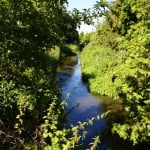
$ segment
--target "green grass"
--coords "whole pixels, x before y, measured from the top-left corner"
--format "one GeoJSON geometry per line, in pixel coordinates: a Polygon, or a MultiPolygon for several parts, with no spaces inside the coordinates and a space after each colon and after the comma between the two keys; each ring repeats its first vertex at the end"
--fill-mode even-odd
{"type": "Polygon", "coordinates": [[[84,77],[82,77],[84,81],[88,81],[89,89],[92,93],[102,95],[107,95],[112,97],[116,96],[116,92],[114,86],[114,85],[112,82],[113,73],[111,69],[110,71],[110,66],[113,66],[113,60],[116,54],[115,53],[111,48],[105,47],[101,47],[95,44],[90,43],[87,47],[84,48],[82,53],[81,56],[82,75],[84,77]]]}

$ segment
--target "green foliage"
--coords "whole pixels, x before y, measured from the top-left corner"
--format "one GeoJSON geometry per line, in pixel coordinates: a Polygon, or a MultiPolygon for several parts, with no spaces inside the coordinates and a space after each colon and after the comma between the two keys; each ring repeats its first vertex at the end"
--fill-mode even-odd
{"type": "Polygon", "coordinates": [[[92,144],[92,145],[90,149],[91,150],[95,150],[96,149],[98,144],[100,144],[100,137],[98,136],[94,138],[94,142],[90,144],[92,144]]]}
{"type": "MultiPolygon", "coordinates": [[[[45,149],[56,149],[61,150],[61,149],[65,150],[74,149],[78,148],[79,145],[78,144],[79,140],[83,139],[86,137],[87,133],[85,130],[85,126],[91,125],[93,124],[95,120],[97,120],[101,119],[106,116],[109,112],[105,113],[106,114],[99,115],[90,119],[89,119],[85,122],[79,122],[78,125],[74,126],[72,125],[69,129],[63,128],[63,129],[58,126],[60,123],[56,121],[58,121],[58,117],[59,117],[61,113],[61,109],[64,109],[64,102],[59,105],[60,106],[56,108],[58,109],[55,109],[56,101],[53,101],[53,102],[50,106],[47,111],[47,115],[45,116],[44,117],[45,121],[43,125],[42,124],[43,134],[44,141],[45,147],[45,149]],[[79,134],[79,130],[81,132],[82,130],[82,134],[79,134]],[[52,144],[49,144],[50,143],[52,144]]],[[[90,149],[92,150],[96,148],[100,142],[100,140],[98,136],[97,136],[91,144],[91,148],[90,149]]]]}
{"type": "Polygon", "coordinates": [[[62,60],[67,56],[74,56],[78,54],[79,53],[79,49],[77,45],[75,44],[63,44],[65,45],[61,45],[60,48],[61,49],[60,54],[60,60],[62,60]]]}
{"type": "MultiPolygon", "coordinates": [[[[76,24],[65,8],[66,0],[57,1],[55,0],[48,1],[32,0],[16,1],[18,0],[0,0],[0,53],[1,57],[0,62],[0,130],[0,149],[21,149],[42,148],[43,144],[41,144],[43,138],[40,126],[44,123],[44,117],[49,106],[57,98],[57,105],[55,105],[54,110],[56,110],[59,105],[60,90],[57,85],[56,70],[60,53],[59,48],[54,46],[64,43],[72,43],[78,41],[78,35],[76,29],[76,24]]],[[[64,116],[64,109],[61,109],[61,117],[56,118],[56,122],[60,122],[64,116]]],[[[53,127],[56,124],[52,124],[53,127]]]]}
{"type": "Polygon", "coordinates": [[[103,17],[105,14],[106,16],[106,14],[108,10],[105,8],[108,7],[110,2],[108,2],[105,0],[98,0],[100,1],[96,1],[96,4],[92,7],[94,8],[90,8],[86,9],[85,8],[81,11],[77,10],[79,9],[74,8],[73,11],[70,12],[70,13],[73,18],[76,24],[77,22],[79,28],[81,24],[83,21],[84,23],[89,25],[93,24],[94,26],[94,20],[92,19],[96,18],[97,19],[99,17],[103,17]]]}
{"type": "MultiPolygon", "coordinates": [[[[93,124],[95,117],[70,129],[66,129],[63,123],[65,119],[64,106],[59,100],[60,95],[60,91],[57,85],[56,70],[58,59],[63,57],[59,49],[60,45],[64,45],[70,43],[78,43],[79,39],[78,35],[76,31],[77,23],[82,20],[88,23],[92,23],[91,17],[98,15],[106,14],[106,20],[103,24],[99,26],[95,37],[94,33],[80,36],[81,45],[88,45],[84,50],[81,56],[83,72],[83,77],[89,81],[89,88],[94,93],[115,97],[122,97],[124,105],[130,119],[123,124],[115,123],[112,131],[117,133],[122,137],[131,141],[135,144],[142,142],[149,142],[150,136],[150,118],[149,114],[150,108],[150,96],[149,98],[150,86],[149,80],[150,72],[149,58],[150,42],[150,4],[149,0],[118,0],[110,5],[104,1],[97,2],[95,6],[95,12],[90,13],[90,9],[85,10],[81,14],[78,10],[74,10],[71,16],[66,10],[65,5],[68,1],[64,0],[59,1],[55,0],[48,1],[32,0],[17,1],[15,0],[0,0],[0,53],[1,57],[0,62],[0,141],[0,148],[5,149],[73,149],[81,138],[85,136],[85,132],[80,136],[78,131],[84,129],[85,125],[93,124]],[[110,11],[105,10],[107,5],[110,11]]],[[[65,55],[76,53],[77,47],[72,45],[61,48],[65,55]]],[[[91,149],[94,149],[99,142],[99,138],[96,137],[91,149]]]]}
{"type": "MultiPolygon", "coordinates": [[[[51,103],[55,96],[59,97],[59,89],[57,85],[55,74],[56,74],[56,68],[54,69],[53,63],[57,65],[57,60],[51,56],[47,54],[41,55],[44,61],[45,67],[41,68],[35,67],[37,66],[31,67],[26,67],[25,71],[19,72],[15,72],[15,75],[7,73],[4,79],[0,83],[1,86],[0,91],[1,107],[0,105],[1,116],[0,114],[1,130],[0,132],[1,136],[0,141],[3,142],[3,147],[9,149],[9,147],[14,147],[14,149],[17,147],[24,147],[26,142],[33,141],[35,142],[37,137],[34,140],[30,137],[34,136],[34,132],[39,129],[37,129],[40,124],[39,123],[44,119],[40,118],[44,115],[48,105],[51,103]],[[30,134],[32,136],[27,136],[30,134]]],[[[4,73],[6,72],[1,72],[4,73]]]]}
{"type": "Polygon", "coordinates": [[[127,57],[124,63],[124,64],[119,65],[120,70],[117,70],[116,73],[118,74],[118,78],[116,80],[116,85],[118,81],[119,82],[121,83],[117,85],[118,93],[119,93],[123,96],[125,104],[126,111],[128,112],[130,117],[134,120],[132,126],[126,131],[129,133],[129,137],[131,141],[135,144],[139,142],[145,141],[149,141],[149,132],[150,134],[149,125],[149,114],[150,106],[147,102],[149,101],[149,85],[150,87],[149,78],[150,75],[149,70],[150,66],[149,65],[149,46],[147,46],[147,44],[149,40],[149,31],[144,27],[142,23],[138,23],[137,25],[133,26],[132,27],[129,31],[129,33],[127,37],[131,36],[131,40],[130,41],[126,41],[126,43],[122,48],[127,50],[126,57],[127,57]],[[134,32],[133,33],[132,28],[137,28],[138,30],[134,32]],[[138,29],[139,25],[141,27],[138,29]],[[142,39],[139,41],[140,37],[142,39]],[[126,70],[123,69],[126,68],[126,70]]]}
{"type": "Polygon", "coordinates": [[[111,49],[104,46],[104,47],[99,48],[98,44],[92,43],[86,47],[84,48],[82,53],[81,56],[81,64],[82,68],[83,80],[86,81],[88,80],[89,84],[89,88],[91,92],[97,94],[102,95],[117,96],[116,92],[114,88],[114,84],[112,82],[111,84],[112,77],[112,73],[107,69],[110,67],[114,65],[113,62],[115,55],[115,54],[111,49]]]}
{"type": "Polygon", "coordinates": [[[150,136],[150,117],[149,113],[150,109],[150,103],[149,105],[150,95],[149,96],[150,88],[150,67],[149,63],[150,41],[150,24],[149,20],[150,16],[150,4],[149,0],[118,0],[109,6],[109,11],[106,16],[106,20],[99,26],[97,30],[97,34],[96,38],[91,41],[88,46],[84,48],[81,57],[83,72],[83,78],[88,79],[89,87],[90,91],[97,94],[111,96],[115,98],[120,97],[122,98],[124,106],[128,116],[128,120],[123,123],[115,123],[112,130],[123,138],[133,142],[133,144],[136,144],[144,142],[149,142],[150,136]]]}
{"type": "Polygon", "coordinates": [[[113,32],[112,33],[112,28],[110,27],[108,19],[104,21],[102,25],[101,23],[97,28],[96,35],[97,36],[95,40],[97,40],[97,44],[103,45],[103,46],[107,47],[111,47],[112,49],[116,48],[114,49],[117,50],[117,48],[120,43],[120,37],[117,33],[113,32]]]}
{"type": "MultiPolygon", "coordinates": [[[[60,102],[60,90],[57,84],[56,71],[57,65],[62,54],[61,49],[63,52],[61,45],[68,45],[63,49],[67,48],[66,56],[70,52],[77,53],[78,46],[69,43],[78,43],[78,34],[76,30],[76,21],[66,10],[65,5],[68,1],[64,0],[53,0],[49,1],[31,0],[18,1],[14,0],[0,0],[0,53],[1,57],[0,62],[0,134],[0,149],[65,149],[63,150],[73,149],[78,146],[78,141],[87,133],[83,131],[83,135],[79,135],[79,130],[84,130],[84,126],[87,125],[92,124],[95,119],[95,117],[87,121],[69,129],[66,129],[65,124],[66,116],[64,108],[64,104],[60,102]]],[[[97,139],[93,146],[95,147],[98,142],[97,139]]],[[[100,120],[100,117],[96,118],[100,120]]]]}
{"type": "Polygon", "coordinates": [[[82,31],[79,36],[80,40],[80,44],[79,45],[81,51],[87,44],[88,46],[88,44],[90,41],[90,36],[91,32],[90,34],[88,33],[84,34],[82,31]]]}

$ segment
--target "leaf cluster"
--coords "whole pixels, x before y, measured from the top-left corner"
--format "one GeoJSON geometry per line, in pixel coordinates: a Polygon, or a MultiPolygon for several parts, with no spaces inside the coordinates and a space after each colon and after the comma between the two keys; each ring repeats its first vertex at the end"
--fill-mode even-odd
{"type": "Polygon", "coordinates": [[[114,98],[122,98],[124,106],[128,115],[128,119],[123,123],[118,123],[114,124],[113,131],[120,135],[120,137],[133,142],[133,144],[136,144],[144,142],[149,142],[150,132],[149,128],[150,124],[149,122],[150,118],[149,114],[150,108],[149,101],[150,97],[149,92],[150,82],[150,67],[149,63],[150,51],[150,24],[149,20],[150,16],[150,2],[147,0],[139,1],[141,0],[118,0],[110,5],[109,6],[109,11],[108,11],[104,22],[98,26],[96,33],[96,37],[84,48],[81,57],[81,62],[83,70],[83,78],[87,78],[88,83],[90,91],[97,94],[110,96],[114,98]]]}

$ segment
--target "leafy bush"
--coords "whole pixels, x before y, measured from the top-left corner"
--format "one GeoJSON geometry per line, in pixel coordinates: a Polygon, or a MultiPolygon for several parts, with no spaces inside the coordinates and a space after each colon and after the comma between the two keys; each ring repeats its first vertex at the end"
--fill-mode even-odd
{"type": "Polygon", "coordinates": [[[81,56],[81,64],[82,68],[83,80],[86,81],[88,80],[89,86],[90,91],[93,93],[102,95],[117,96],[114,86],[113,82],[112,84],[111,82],[113,74],[109,68],[110,67],[111,67],[116,64],[112,64],[116,54],[109,48],[104,46],[100,48],[97,44],[90,43],[87,47],[84,48],[82,53],[81,56]]]}
{"type": "Polygon", "coordinates": [[[106,16],[106,20],[98,27],[97,34],[96,42],[92,41],[83,51],[81,57],[83,72],[83,77],[88,77],[89,88],[91,92],[102,95],[106,95],[110,96],[114,98],[121,97],[123,101],[124,106],[129,118],[126,122],[122,123],[115,123],[112,130],[123,138],[133,142],[133,144],[137,144],[143,142],[150,142],[150,118],[149,114],[150,108],[149,100],[150,100],[149,94],[150,80],[149,49],[150,51],[150,23],[148,18],[150,17],[150,4],[148,0],[125,0],[121,1],[119,0],[109,5],[109,10],[106,16]]]}

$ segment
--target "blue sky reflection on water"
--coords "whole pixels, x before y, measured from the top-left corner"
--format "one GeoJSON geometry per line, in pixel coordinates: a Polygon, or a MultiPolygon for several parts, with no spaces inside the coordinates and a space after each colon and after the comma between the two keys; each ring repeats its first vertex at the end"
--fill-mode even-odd
{"type": "MultiPolygon", "coordinates": [[[[69,96],[67,102],[68,104],[65,109],[69,111],[68,116],[68,120],[67,124],[68,128],[71,124],[75,125],[78,125],[78,122],[82,122],[87,121],[87,120],[97,116],[98,115],[102,114],[103,112],[100,100],[90,94],[85,83],[82,82],[82,77],[80,64],[80,60],[77,56],[76,58],[78,59],[78,64],[71,68],[73,69],[73,70],[71,75],[66,75],[68,74],[64,72],[66,67],[63,70],[62,68],[62,72],[59,72],[58,77],[62,92],[62,100],[64,100],[65,99],[67,94],[69,93],[69,96]]],[[[88,132],[88,134],[84,140],[83,142],[84,148],[89,148],[89,143],[91,143],[92,142],[94,137],[96,136],[107,126],[106,123],[105,119],[99,119],[101,120],[96,120],[92,126],[86,126],[84,130],[88,132]]],[[[109,145],[103,144],[107,147],[109,145]]],[[[104,149],[99,149],[102,150],[104,149]]]]}

